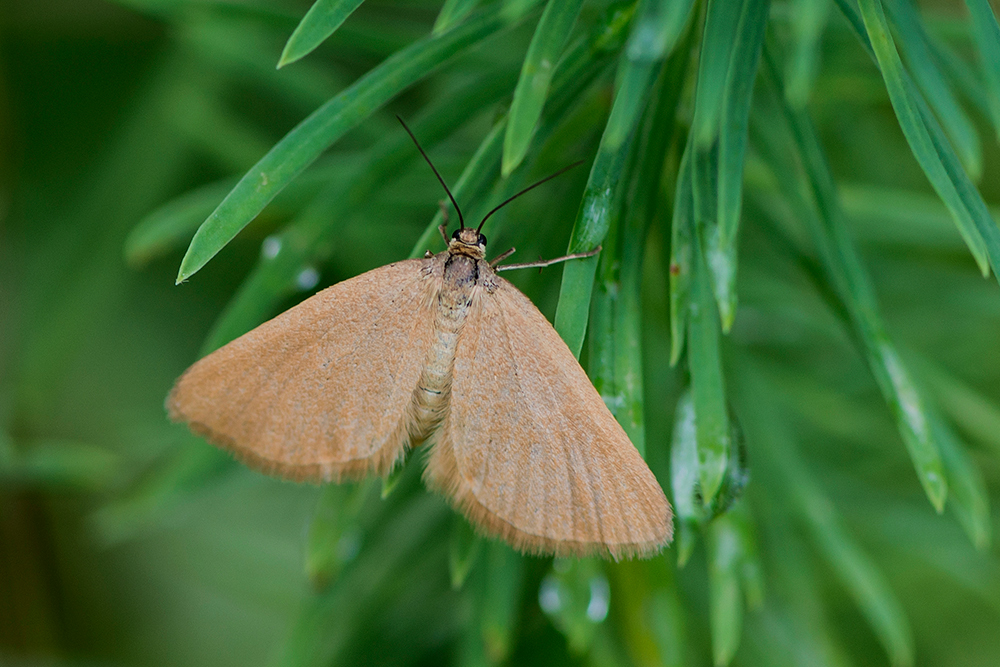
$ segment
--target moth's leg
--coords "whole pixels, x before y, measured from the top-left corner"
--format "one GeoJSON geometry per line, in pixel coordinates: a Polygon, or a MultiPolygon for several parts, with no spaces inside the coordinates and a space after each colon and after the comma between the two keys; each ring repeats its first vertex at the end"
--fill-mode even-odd
{"type": "Polygon", "coordinates": [[[500,255],[490,262],[490,266],[495,269],[499,263],[505,259],[510,256],[515,252],[515,248],[512,248],[505,252],[500,255]]]}
{"type": "MultiPolygon", "coordinates": [[[[513,264],[502,266],[493,266],[498,271],[528,268],[543,268],[564,261],[592,257],[601,251],[601,246],[598,246],[590,251],[572,254],[548,260],[542,260],[535,262],[517,264],[513,264]]],[[[492,265],[509,255],[509,251],[490,263],[492,265]]]]}

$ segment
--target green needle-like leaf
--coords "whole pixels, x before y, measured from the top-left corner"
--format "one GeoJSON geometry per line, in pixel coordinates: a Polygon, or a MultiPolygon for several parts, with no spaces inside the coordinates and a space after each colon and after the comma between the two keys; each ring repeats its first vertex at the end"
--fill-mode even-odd
{"type": "Polygon", "coordinates": [[[475,563],[484,542],[474,531],[470,524],[462,517],[456,516],[453,521],[450,538],[449,555],[449,569],[452,588],[456,590],[461,589],[475,563]]]}
{"type": "Polygon", "coordinates": [[[688,357],[696,419],[699,472],[703,505],[708,506],[718,493],[725,476],[731,443],[727,403],[720,351],[721,332],[719,319],[701,243],[695,233],[693,247],[693,262],[691,294],[692,300],[689,317],[688,357]]]}
{"type": "Polygon", "coordinates": [[[699,489],[700,476],[698,458],[695,408],[690,390],[682,394],[675,409],[673,434],[671,444],[671,487],[674,510],[678,526],[677,555],[678,567],[683,567],[687,562],[694,548],[696,535],[695,528],[701,515],[699,504],[699,489]]]}
{"type": "Polygon", "coordinates": [[[681,158],[675,190],[672,220],[669,267],[671,350],[671,365],[675,365],[680,359],[683,350],[690,310],[694,247],[693,242],[694,222],[693,173],[693,160],[691,156],[691,142],[681,158]]]}
{"type": "Polygon", "coordinates": [[[924,400],[886,333],[869,279],[844,225],[833,182],[820,144],[806,116],[790,109],[781,90],[776,67],[769,55],[766,59],[772,100],[779,107],[776,111],[786,124],[786,140],[776,134],[773,114],[757,124],[763,143],[776,173],[793,174],[800,168],[787,162],[791,156],[798,156],[811,190],[815,208],[803,201],[797,185],[786,181],[782,184],[799,217],[805,221],[820,252],[827,274],[851,320],[857,338],[866,355],[871,370],[896,419],[900,433],[908,449],[920,480],[933,506],[942,512],[947,494],[947,484],[940,455],[924,409],[924,400]]]}
{"type": "Polygon", "coordinates": [[[831,4],[830,0],[794,0],[791,4],[792,12],[791,26],[794,44],[792,56],[789,60],[786,75],[787,84],[786,93],[790,104],[797,108],[803,108],[808,101],[819,69],[820,59],[820,41],[828,20],[831,4]]]}
{"type": "Polygon", "coordinates": [[[582,6],[582,0],[549,0],[535,31],[523,64],[510,109],[503,150],[502,174],[505,178],[521,163],[527,151],[543,108],[557,61],[564,47],[582,6]]]}
{"type": "MultiPolygon", "coordinates": [[[[738,27],[722,101],[718,146],[716,224],[709,226],[705,239],[708,260],[721,319],[722,331],[729,332],[736,314],[737,234],[742,205],[744,156],[746,151],[750,107],[767,21],[770,4],[768,0],[746,0],[738,27]]],[[[709,197],[713,194],[706,191],[705,196],[709,197]]]]}
{"type": "MultiPolygon", "coordinates": [[[[930,110],[902,65],[879,0],[859,0],[865,30],[862,34],[872,50],[881,70],[894,110],[915,157],[935,189],[952,212],[960,231],[984,274],[992,265],[995,275],[1000,267],[1000,229],[992,219],[982,198],[961,167],[959,161],[930,110]]],[[[849,19],[857,17],[854,11],[844,0],[837,1],[849,19]]],[[[850,24],[859,30],[858,22],[854,19],[850,24]]]]}
{"type": "Polygon", "coordinates": [[[972,33],[979,53],[979,58],[986,81],[989,94],[989,107],[996,132],[1000,137],[1000,28],[993,10],[988,0],[965,0],[970,13],[972,33]]]}
{"type": "Polygon", "coordinates": [[[511,651],[519,614],[523,580],[524,558],[502,542],[493,541],[488,544],[487,559],[487,578],[484,593],[481,598],[482,608],[480,612],[482,636],[488,658],[495,664],[505,662],[511,651]]]}
{"type": "MultiPolygon", "coordinates": [[[[625,68],[620,85],[591,170],[569,244],[569,254],[591,250],[602,243],[609,228],[615,190],[620,186],[627,162],[626,158],[638,119],[635,115],[628,119],[632,125],[625,131],[626,120],[624,116],[634,109],[636,96],[646,99],[655,79],[656,69],[649,63],[634,63],[629,61],[625,68]],[[608,138],[629,137],[624,143],[614,144],[608,138]]],[[[564,268],[554,326],[574,354],[579,357],[586,330],[597,262],[597,257],[567,263],[564,268]]]]}
{"type": "Polygon", "coordinates": [[[689,19],[694,0],[647,0],[640,4],[635,24],[627,45],[627,55],[630,60],[636,61],[661,59],[673,51],[675,45],[689,19]]]}
{"type": "Polygon", "coordinates": [[[691,131],[700,150],[711,146],[718,135],[723,95],[736,39],[739,21],[747,0],[708,0],[703,40],[701,46],[694,114],[691,131]]]}
{"type": "Polygon", "coordinates": [[[754,84],[756,77],[770,5],[769,0],[747,0],[740,22],[723,96],[719,146],[718,213],[720,245],[726,247],[734,243],[740,216],[742,200],[743,165],[747,143],[748,121],[754,84]]]}
{"type": "Polygon", "coordinates": [[[748,434],[760,454],[760,461],[773,471],[775,482],[780,481],[794,502],[794,507],[823,557],[836,574],[870,624],[889,655],[891,664],[906,667],[913,664],[913,636],[903,608],[877,568],[848,533],[835,506],[817,485],[785,427],[771,413],[772,409],[751,398],[769,386],[751,364],[743,363],[738,381],[741,397],[760,409],[748,411],[748,434]]]}
{"type": "Polygon", "coordinates": [[[273,197],[310,164],[331,144],[397,94],[435,69],[452,56],[513,23],[519,17],[507,18],[494,8],[466,22],[438,38],[425,38],[396,53],[340,94],[318,109],[284,137],[247,173],[198,230],[182,262],[177,281],[181,282],[188,279],[201,268],[259,213],[273,197]]]}
{"type": "Polygon", "coordinates": [[[991,537],[991,527],[989,494],[982,474],[966,450],[964,445],[946,422],[934,413],[931,417],[931,427],[940,446],[947,473],[950,493],[949,503],[962,527],[977,550],[984,552],[988,549],[991,537]]]}
{"type": "Polygon", "coordinates": [[[280,68],[302,58],[314,50],[325,40],[361,5],[364,0],[316,0],[296,28],[288,40],[279,59],[278,67],[280,68]]]}
{"type": "Polygon", "coordinates": [[[433,35],[439,35],[458,23],[466,17],[476,6],[480,0],[445,0],[434,24],[432,31],[433,35]]]}
{"type": "Polygon", "coordinates": [[[125,256],[130,265],[140,266],[186,240],[218,205],[221,200],[230,192],[237,181],[233,179],[226,179],[220,182],[211,183],[192,190],[172,200],[152,212],[137,223],[127,238],[125,244],[125,256]]]}
{"type": "Polygon", "coordinates": [[[888,0],[887,6],[899,33],[900,41],[914,79],[938,117],[957,151],[966,170],[973,180],[978,180],[982,170],[982,156],[978,136],[971,120],[960,106],[944,76],[933,59],[927,43],[926,33],[915,9],[908,0],[888,0]]]}
{"type": "Polygon", "coordinates": [[[710,620],[713,661],[717,667],[723,667],[730,664],[740,643],[743,614],[743,598],[741,590],[741,537],[730,515],[722,515],[709,524],[706,538],[708,563],[710,620]]]}

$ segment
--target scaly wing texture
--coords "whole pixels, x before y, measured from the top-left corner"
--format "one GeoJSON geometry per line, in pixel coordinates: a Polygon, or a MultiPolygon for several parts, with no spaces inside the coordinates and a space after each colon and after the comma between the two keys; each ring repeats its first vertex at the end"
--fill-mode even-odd
{"type": "Polygon", "coordinates": [[[491,295],[483,290],[475,297],[457,348],[450,408],[426,470],[429,483],[441,491],[484,532],[503,538],[521,551],[562,555],[598,554],[615,558],[651,555],[672,538],[671,509],[655,477],[606,406],[567,346],[531,301],[506,281],[498,278],[499,286],[491,295]]]}
{"type": "Polygon", "coordinates": [[[433,338],[433,305],[441,284],[441,261],[421,258],[388,265],[330,287],[195,363],[177,382],[166,403],[172,419],[189,423],[191,428],[259,470],[299,480],[328,481],[388,471],[405,450],[411,418],[409,406],[433,338]]]}

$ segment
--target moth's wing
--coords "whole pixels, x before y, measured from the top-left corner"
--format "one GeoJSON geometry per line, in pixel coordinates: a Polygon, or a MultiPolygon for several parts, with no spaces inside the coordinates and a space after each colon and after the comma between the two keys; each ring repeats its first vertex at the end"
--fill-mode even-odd
{"type": "Polygon", "coordinates": [[[497,278],[499,285],[491,295],[483,288],[474,299],[457,347],[450,406],[425,474],[430,484],[444,493],[481,531],[503,538],[521,551],[562,555],[598,554],[615,558],[650,555],[672,539],[671,509],[658,482],[559,335],[528,298],[504,280],[497,278]]]}
{"type": "Polygon", "coordinates": [[[409,406],[433,338],[433,306],[441,284],[441,261],[435,258],[404,261],[379,268],[324,290],[195,363],[178,380],[166,402],[171,418],[189,423],[191,428],[259,470],[301,480],[325,481],[361,476],[370,471],[386,473],[403,453],[408,440],[409,406]]]}

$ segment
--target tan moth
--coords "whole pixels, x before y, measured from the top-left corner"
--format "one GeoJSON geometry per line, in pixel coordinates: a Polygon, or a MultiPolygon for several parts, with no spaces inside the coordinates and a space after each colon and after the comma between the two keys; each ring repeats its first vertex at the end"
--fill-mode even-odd
{"type": "Polygon", "coordinates": [[[465,227],[462,221],[443,252],[378,268],[324,290],[195,363],[178,380],[166,401],[169,414],[257,470],[296,480],[331,482],[389,473],[411,447],[430,446],[424,478],[483,533],[501,538],[523,552],[563,555],[649,556],[672,539],[671,509],[655,477],[619,425],[562,339],[529,299],[496,272],[540,264],[497,266],[511,251],[491,262],[485,260],[486,239],[478,229],[465,227]]]}

